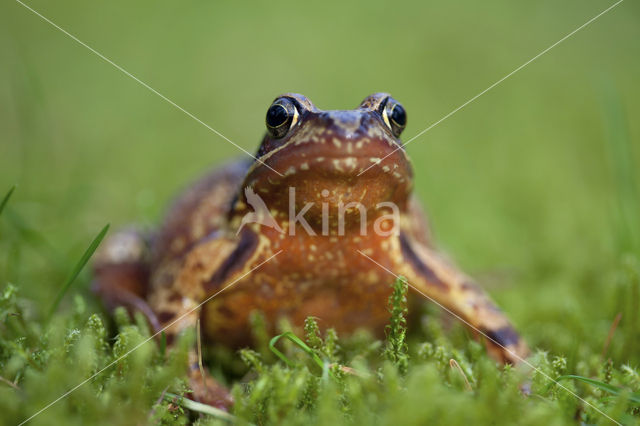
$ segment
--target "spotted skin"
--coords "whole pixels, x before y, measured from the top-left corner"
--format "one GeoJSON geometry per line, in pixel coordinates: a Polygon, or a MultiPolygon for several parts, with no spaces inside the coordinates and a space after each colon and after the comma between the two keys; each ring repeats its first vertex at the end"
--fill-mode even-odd
{"type": "MultiPolygon", "coordinates": [[[[506,317],[477,285],[438,254],[432,243],[425,216],[412,194],[413,174],[410,161],[398,138],[401,129],[387,111],[396,101],[384,92],[371,95],[354,111],[320,111],[305,96],[289,93],[275,100],[296,108],[285,136],[276,137],[268,131],[256,153],[260,161],[234,163],[212,172],[197,182],[176,200],[160,230],[149,238],[148,253],[138,256],[137,263],[148,272],[135,276],[146,281],[139,286],[137,304],[145,304],[159,326],[163,327],[219,290],[224,291],[166,331],[170,338],[201,319],[205,342],[236,347],[252,344],[248,315],[253,311],[261,311],[272,329],[279,318],[286,317],[294,327],[301,327],[306,316],[315,316],[323,328],[333,327],[343,334],[364,327],[381,336],[388,319],[387,302],[393,277],[384,268],[404,277],[418,290],[410,296],[422,300],[427,296],[462,318],[476,330],[485,335],[489,351],[498,361],[514,363],[527,356],[528,349],[506,317]],[[253,211],[245,199],[245,187],[259,195],[282,230],[253,223],[239,229],[244,215],[253,211]],[[401,217],[398,232],[377,232],[390,230],[391,222],[384,219],[389,212],[378,204],[391,202],[397,207],[401,217]],[[289,221],[308,204],[312,204],[304,214],[305,223],[289,221]],[[341,221],[340,207],[357,202],[362,208],[344,208],[341,221]],[[251,270],[278,252],[277,256],[257,269],[251,270]],[[295,202],[291,204],[291,187],[295,192],[295,202]]],[[[107,300],[122,299],[108,295],[124,291],[105,271],[124,270],[125,263],[107,254],[120,237],[117,233],[106,242],[95,266],[97,289],[107,300]]]]}

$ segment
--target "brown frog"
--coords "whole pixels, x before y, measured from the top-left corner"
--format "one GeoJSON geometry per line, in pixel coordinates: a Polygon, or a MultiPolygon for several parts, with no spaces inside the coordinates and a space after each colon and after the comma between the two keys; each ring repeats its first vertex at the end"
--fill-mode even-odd
{"type": "MultiPolygon", "coordinates": [[[[416,291],[411,294],[414,303],[430,298],[450,310],[483,335],[491,355],[501,362],[516,363],[528,355],[528,349],[509,322],[487,295],[470,279],[438,254],[432,243],[425,218],[413,194],[412,167],[399,138],[407,122],[404,108],[388,94],[378,93],[367,97],[355,111],[325,111],[317,109],[305,96],[290,93],[276,98],[266,114],[267,131],[253,162],[240,161],[209,173],[179,196],[159,230],[150,236],[131,230],[119,232],[106,240],[94,263],[96,290],[110,307],[121,305],[144,313],[155,330],[165,329],[169,339],[200,320],[204,342],[238,347],[252,344],[248,318],[252,311],[261,311],[271,326],[281,317],[287,317],[292,325],[300,327],[307,316],[317,317],[321,328],[335,327],[339,333],[349,333],[362,326],[380,335],[388,321],[387,301],[395,274],[404,277],[416,291]]],[[[212,403],[223,407],[231,402],[218,391],[212,403]]]]}

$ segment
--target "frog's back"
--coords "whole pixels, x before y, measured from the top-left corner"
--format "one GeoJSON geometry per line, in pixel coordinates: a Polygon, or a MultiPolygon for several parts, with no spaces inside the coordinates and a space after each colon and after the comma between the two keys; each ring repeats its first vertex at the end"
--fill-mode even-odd
{"type": "Polygon", "coordinates": [[[163,223],[153,238],[151,250],[151,262],[152,269],[166,262],[179,259],[197,243],[201,240],[218,231],[226,225],[227,217],[233,201],[237,194],[242,181],[250,165],[249,161],[238,161],[213,170],[191,185],[178,196],[169,210],[163,223]]]}

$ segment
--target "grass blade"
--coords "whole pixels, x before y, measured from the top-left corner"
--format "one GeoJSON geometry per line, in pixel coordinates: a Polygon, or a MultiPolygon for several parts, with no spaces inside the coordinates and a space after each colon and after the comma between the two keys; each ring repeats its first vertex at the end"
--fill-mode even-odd
{"type": "Polygon", "coordinates": [[[275,347],[276,342],[284,337],[291,341],[299,347],[310,356],[321,369],[325,366],[323,362],[313,349],[308,346],[301,339],[291,332],[286,332],[272,338],[269,343],[269,347],[271,351],[290,367],[294,367],[295,363],[290,360],[280,351],[275,347]]]}
{"type": "Polygon", "coordinates": [[[640,403],[640,393],[628,392],[626,389],[596,380],[576,375],[564,375],[566,376],[561,376],[556,379],[557,382],[562,380],[573,379],[578,380],[596,387],[606,392],[617,396],[625,393],[629,400],[636,403],[640,403]]]}
{"type": "Polygon", "coordinates": [[[47,319],[47,323],[53,314],[57,309],[61,301],[73,282],[77,277],[102,241],[108,230],[110,225],[108,223],[94,239],[86,250],[73,269],[71,274],[58,293],[50,310],[47,319]]]}
{"type": "Polygon", "coordinates": [[[209,405],[198,402],[167,392],[164,398],[175,404],[179,405],[192,411],[209,415],[226,421],[236,423],[237,418],[225,411],[209,405]]]}
{"type": "Polygon", "coordinates": [[[640,247],[640,230],[637,219],[640,212],[640,195],[638,188],[636,170],[629,127],[622,101],[618,92],[613,87],[607,87],[605,102],[605,108],[609,157],[610,166],[613,176],[613,183],[616,199],[616,233],[618,248],[621,252],[636,252],[640,247]]]}
{"type": "Polygon", "coordinates": [[[15,184],[14,187],[13,185],[5,196],[0,204],[0,216],[5,207],[13,193],[16,187],[15,184]]]}

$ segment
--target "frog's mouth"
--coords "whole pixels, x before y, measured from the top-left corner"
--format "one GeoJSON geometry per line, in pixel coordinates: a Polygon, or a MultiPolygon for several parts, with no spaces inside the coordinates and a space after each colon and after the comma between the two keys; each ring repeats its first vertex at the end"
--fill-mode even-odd
{"type": "Polygon", "coordinates": [[[381,137],[339,138],[332,136],[290,140],[282,146],[259,159],[265,164],[257,161],[253,164],[246,177],[243,187],[251,187],[271,206],[278,208],[287,208],[292,187],[296,194],[296,203],[347,203],[354,202],[363,204],[368,209],[382,202],[393,202],[401,208],[405,204],[412,187],[412,169],[405,150],[394,140],[385,135],[381,137]]]}
{"type": "MultiPolygon", "coordinates": [[[[394,140],[388,137],[339,138],[330,134],[326,136],[291,140],[260,158],[253,165],[249,173],[272,174],[280,178],[301,174],[310,175],[314,173],[341,178],[353,178],[376,173],[376,169],[384,174],[390,174],[399,180],[410,178],[412,173],[409,160],[403,147],[394,140]]],[[[270,176],[273,180],[278,178],[270,176]]]]}

